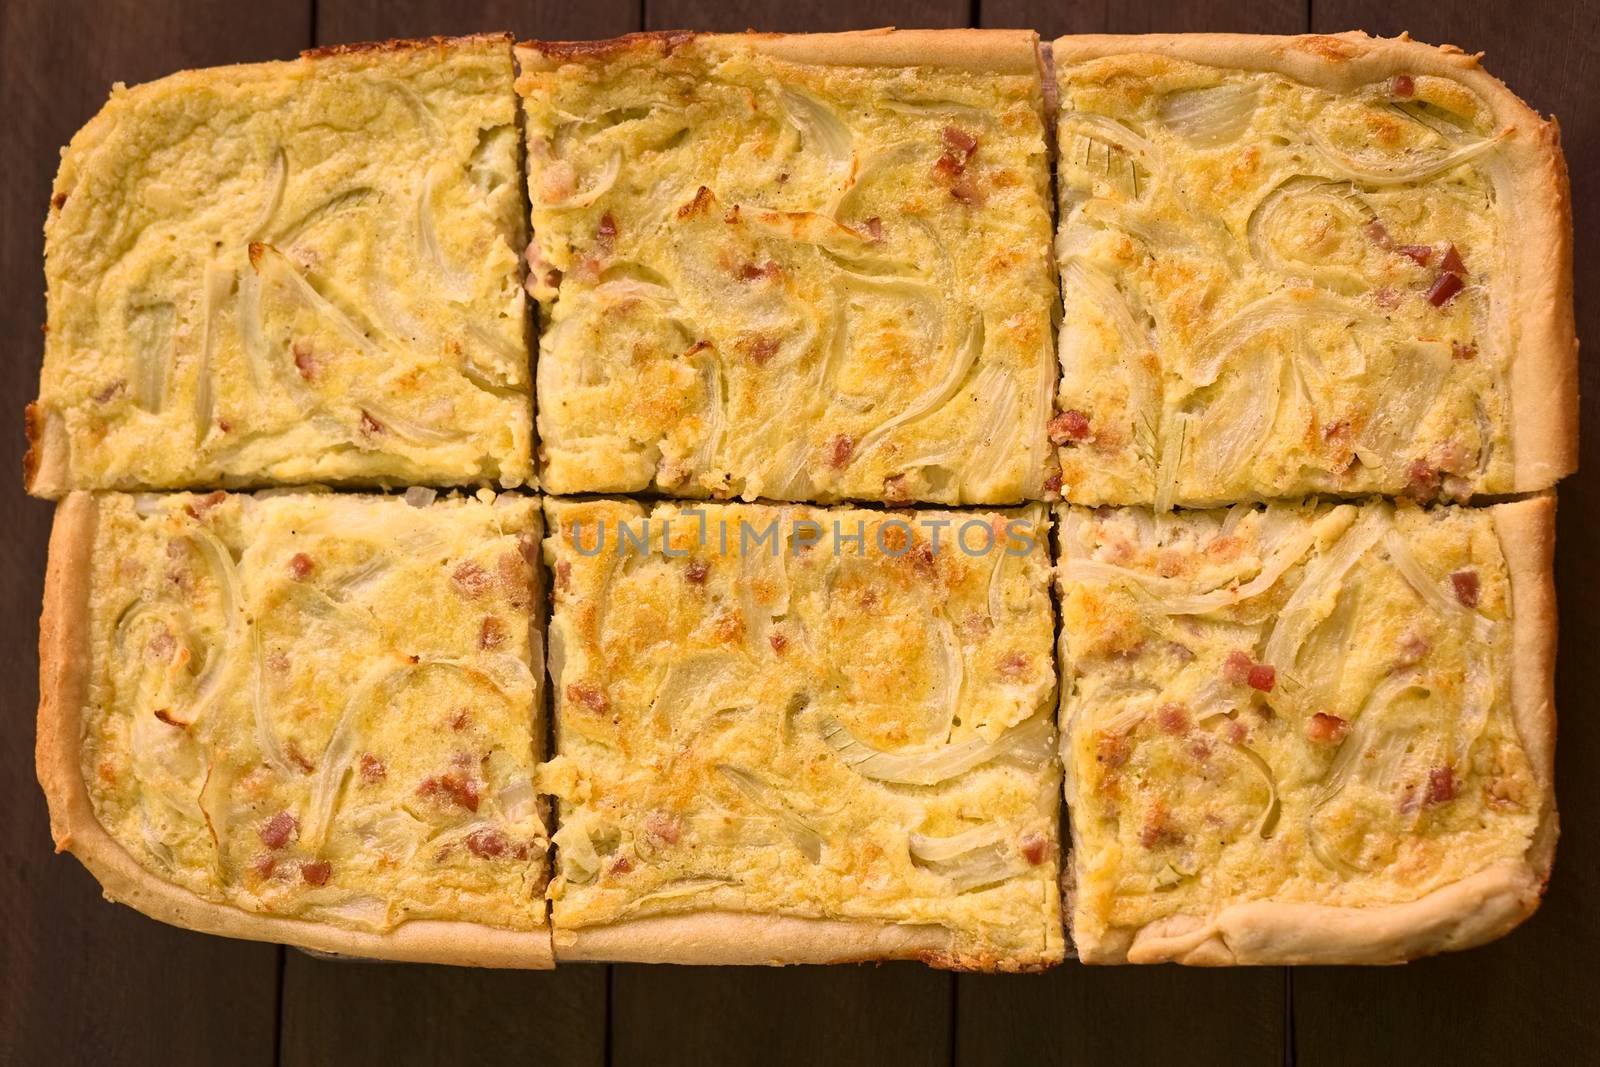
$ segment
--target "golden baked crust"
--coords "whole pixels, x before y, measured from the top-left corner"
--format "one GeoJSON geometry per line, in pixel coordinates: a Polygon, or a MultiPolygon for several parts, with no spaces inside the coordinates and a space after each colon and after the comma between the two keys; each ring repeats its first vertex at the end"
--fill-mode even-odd
{"type": "Polygon", "coordinates": [[[1507,932],[1536,909],[1553,860],[1556,820],[1552,789],[1554,604],[1551,570],[1553,499],[1539,498],[1485,509],[1392,507],[1387,504],[1249,507],[1155,519],[1147,512],[1062,510],[1061,521],[1066,789],[1073,829],[1071,927],[1085,962],[1180,962],[1200,965],[1393,962],[1481,943],[1507,932]]]}
{"type": "Polygon", "coordinates": [[[314,482],[524,485],[532,481],[529,325],[518,259],[525,240],[510,37],[502,35],[317,50],[295,61],[182,72],[132,89],[116,86],[108,103],[75,137],[63,155],[45,228],[48,324],[39,401],[29,409],[28,489],[51,498],[73,489],[201,488],[314,482]]]}
{"type": "Polygon", "coordinates": [[[541,528],[536,501],[517,497],[411,506],[399,499],[328,495],[138,497],[72,493],[60,504],[53,532],[41,629],[41,690],[36,759],[58,849],[73,851],[101,882],[106,895],[164,921],[200,930],[360,956],[492,966],[539,967],[552,963],[544,903],[546,832],[530,773],[543,752],[539,684],[529,664],[542,661],[541,581],[530,559],[541,528]]]}
{"type": "Polygon", "coordinates": [[[557,755],[539,770],[540,787],[559,798],[558,869],[550,888],[557,958],[703,962],[796,963],[912,957],[955,969],[1026,970],[1053,965],[1062,955],[1056,860],[1059,777],[1054,755],[1052,627],[1044,511],[895,513],[789,507],[550,500],[545,556],[555,575],[549,666],[554,695],[557,755]]]}
{"type": "Polygon", "coordinates": [[[1452,499],[1547,488],[1576,465],[1576,345],[1572,314],[1570,195],[1557,131],[1460,50],[1350,34],[1327,37],[1174,36],[1061,38],[1051,46],[1061,96],[1058,251],[1066,308],[1061,342],[1063,422],[1052,427],[1061,450],[1064,497],[1080,503],[1213,505],[1237,500],[1377,492],[1452,499]]]}
{"type": "Polygon", "coordinates": [[[641,34],[604,42],[520,44],[533,228],[529,282],[545,316],[539,363],[539,425],[546,488],[559,493],[659,490],[682,496],[1005,504],[1039,497],[1055,463],[1043,433],[1052,407],[1054,285],[1049,253],[1048,170],[1035,36],[1023,31],[877,31],[829,36],[641,34]]]}

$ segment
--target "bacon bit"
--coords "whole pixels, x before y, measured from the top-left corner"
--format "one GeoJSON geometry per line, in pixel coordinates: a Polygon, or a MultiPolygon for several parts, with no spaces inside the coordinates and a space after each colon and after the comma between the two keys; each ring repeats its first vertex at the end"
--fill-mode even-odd
{"type": "Polygon", "coordinates": [[[296,369],[302,378],[308,381],[314,380],[320,367],[320,362],[316,357],[309,344],[301,341],[296,341],[292,347],[293,358],[296,369]]]}
{"type": "Polygon", "coordinates": [[[1025,676],[1030,672],[1031,662],[1029,656],[1021,650],[1013,650],[1003,655],[1000,659],[997,668],[1000,675],[1009,678],[1020,678],[1025,676]]]}
{"type": "Polygon", "coordinates": [[[96,393],[93,398],[98,403],[103,404],[108,402],[122,392],[126,386],[125,380],[117,379],[96,393]]]}
{"type": "Polygon", "coordinates": [[[978,141],[976,137],[953,125],[947,125],[942,132],[942,141],[948,153],[961,155],[963,163],[974,155],[978,146],[978,141]]]}
{"type": "Polygon", "coordinates": [[[1427,266],[1431,259],[1434,251],[1433,247],[1428,245],[1402,245],[1393,249],[1398,253],[1412,260],[1420,266],[1427,266]]]}
{"type": "Polygon", "coordinates": [[[1457,796],[1457,784],[1452,767],[1446,765],[1430,770],[1425,801],[1427,807],[1452,801],[1457,796]]]}
{"type": "Polygon", "coordinates": [[[747,263],[740,267],[737,273],[737,278],[744,282],[751,282],[762,279],[775,279],[783,273],[782,267],[773,260],[769,260],[762,264],[747,263]]]}
{"type": "Polygon", "coordinates": [[[304,552],[293,555],[288,562],[288,572],[295,581],[304,581],[315,571],[315,562],[304,552]]]}
{"type": "Polygon", "coordinates": [[[656,810],[646,814],[643,820],[643,828],[648,835],[668,844],[677,844],[681,834],[681,822],[677,815],[656,810]]]}
{"type": "Polygon", "coordinates": [[[1450,574],[1449,578],[1456,598],[1466,608],[1477,608],[1480,598],[1480,581],[1478,573],[1472,569],[1461,569],[1450,574]]]}
{"type": "Polygon", "coordinates": [[[1326,745],[1340,743],[1350,732],[1350,723],[1340,717],[1318,712],[1307,721],[1306,732],[1308,739],[1314,743],[1326,745]]]}
{"type": "Polygon", "coordinates": [[[1412,666],[1421,661],[1431,649],[1431,644],[1425,636],[1414,630],[1410,630],[1403,635],[1399,643],[1400,654],[1396,661],[1396,667],[1407,667],[1412,666]]]}
{"type": "Polygon", "coordinates": [[[559,561],[554,570],[555,579],[554,584],[557,593],[566,593],[571,587],[571,577],[572,567],[570,561],[559,561]]]}
{"type": "Polygon", "coordinates": [[[608,210],[600,218],[596,233],[596,244],[604,254],[609,255],[613,250],[618,231],[613,215],[608,210]]]}
{"type": "Polygon", "coordinates": [[[1044,492],[1048,495],[1059,496],[1063,481],[1063,476],[1059,471],[1053,473],[1045,479],[1043,486],[1044,492]]]}
{"type": "Polygon", "coordinates": [[[1091,430],[1089,419],[1084,412],[1075,409],[1066,411],[1050,420],[1047,429],[1050,440],[1057,445],[1080,442],[1089,438],[1091,430]]]}
{"type": "Polygon", "coordinates": [[[428,798],[443,797],[474,813],[478,810],[480,795],[478,785],[474,780],[456,772],[450,772],[441,776],[425,778],[416,789],[416,795],[428,798]]]}
{"type": "Polygon", "coordinates": [[[1222,666],[1222,673],[1225,680],[1234,684],[1244,684],[1248,682],[1249,675],[1255,664],[1251,656],[1246,652],[1239,650],[1235,650],[1226,657],[1222,666]]]}
{"type": "Polygon", "coordinates": [[[1363,227],[1363,231],[1374,244],[1382,249],[1389,250],[1393,249],[1393,240],[1386,228],[1381,221],[1374,220],[1363,227]]]}
{"type": "Polygon", "coordinates": [[[478,637],[478,648],[485,650],[494,649],[500,647],[506,639],[506,632],[503,624],[497,616],[489,615],[482,620],[478,637]]]}
{"type": "Polygon", "coordinates": [[[1249,736],[1249,729],[1246,724],[1235,719],[1228,719],[1224,730],[1228,739],[1232,744],[1243,744],[1249,736]]]}
{"type": "Polygon", "coordinates": [[[1452,341],[1452,358],[1459,361],[1471,361],[1477,357],[1477,348],[1475,344],[1452,341]]]}
{"type": "Polygon", "coordinates": [[[281,811],[258,826],[258,834],[262,842],[270,849],[280,849],[298,834],[298,820],[294,815],[286,811],[281,811]]]}
{"type": "Polygon", "coordinates": [[[1189,729],[1190,723],[1189,715],[1186,707],[1179,703],[1166,703],[1157,708],[1157,722],[1160,728],[1168,734],[1177,735],[1183,734],[1189,729]]]}
{"type": "Polygon", "coordinates": [[[1210,739],[1202,735],[1197,735],[1186,744],[1185,750],[1196,762],[1203,762],[1212,754],[1213,745],[1210,739]]]}
{"type": "Polygon", "coordinates": [[[829,441],[827,454],[829,465],[836,470],[843,469],[850,461],[853,455],[854,441],[849,435],[837,434],[829,441]]]}
{"type": "Polygon", "coordinates": [[[483,828],[473,832],[466,837],[465,844],[471,853],[482,858],[497,858],[503,856],[508,848],[508,841],[501,832],[492,828],[483,828]]]}
{"type": "Polygon", "coordinates": [[[368,436],[373,436],[384,432],[384,426],[366,411],[362,409],[359,423],[359,427],[362,433],[368,436]]]}
{"type": "Polygon", "coordinates": [[[1440,270],[1447,273],[1464,276],[1468,274],[1463,261],[1455,245],[1451,243],[1447,245],[1440,263],[1440,270]]]}
{"type": "MultiPolygon", "coordinates": [[[[227,500],[227,494],[222,491],[215,491],[203,496],[193,497],[185,504],[184,509],[189,516],[198,520],[203,520],[207,513],[227,500]]],[[[173,554],[169,544],[169,555],[173,554]]]]}
{"type": "Polygon", "coordinates": [[[164,629],[153,636],[147,646],[147,651],[153,659],[160,661],[168,659],[176,647],[176,641],[170,631],[164,629]]]}
{"type": "Polygon", "coordinates": [[[1030,832],[1021,839],[1020,848],[1025,859],[1032,865],[1037,865],[1043,862],[1049,854],[1049,843],[1045,836],[1037,832],[1030,832]]]}
{"type": "Polygon", "coordinates": [[[155,718],[168,725],[178,728],[186,728],[189,724],[173,717],[169,709],[163,708],[157,708],[153,713],[155,718]]]}
{"type": "Polygon", "coordinates": [[[215,421],[218,429],[222,434],[230,433],[232,429],[232,425],[230,421],[224,417],[219,416],[215,421]]]}
{"type": "Polygon", "coordinates": [[[485,570],[475,562],[468,560],[459,564],[452,573],[452,583],[460,594],[470,599],[476,599],[489,591],[492,582],[485,570]]]}
{"type": "Polygon", "coordinates": [[[1124,735],[1114,732],[1101,732],[1098,738],[1096,760],[1109,768],[1116,768],[1125,764],[1131,754],[1131,749],[1124,735]]]}
{"type": "Polygon", "coordinates": [[[269,854],[261,854],[254,859],[250,866],[251,872],[260,879],[265,880],[273,875],[276,864],[276,858],[269,854]]]}
{"type": "Polygon", "coordinates": [[[1407,468],[1408,482],[1405,489],[1405,494],[1415,500],[1423,502],[1433,499],[1439,491],[1440,472],[1422,460],[1415,460],[1407,468]]]}
{"type": "Polygon", "coordinates": [[[359,773],[362,780],[369,783],[373,783],[383,780],[387,774],[386,764],[373,754],[369,752],[361,755],[359,762],[359,773]]]}
{"type": "Polygon", "coordinates": [[[1464,286],[1459,275],[1452,273],[1444,273],[1439,276],[1427,292],[1427,300],[1433,307],[1442,307],[1461,291],[1464,286]]]}
{"type": "Polygon", "coordinates": [[[698,189],[693,199],[677,209],[677,217],[685,219],[689,218],[708,209],[712,199],[712,195],[709,189],[702,185],[698,189]]]}
{"type": "Polygon", "coordinates": [[[907,555],[914,570],[922,575],[931,577],[937,573],[937,566],[935,553],[931,545],[927,543],[917,543],[907,555]]]}
{"type": "Polygon", "coordinates": [[[740,341],[740,346],[748,357],[758,366],[764,366],[778,351],[780,346],[778,340],[770,336],[762,334],[748,335],[740,341]]]}
{"type": "Polygon", "coordinates": [[[626,856],[619,856],[612,864],[608,871],[612,875],[623,875],[629,873],[633,869],[631,863],[626,856]]]}
{"type": "Polygon", "coordinates": [[[470,723],[470,715],[467,709],[461,708],[453,712],[449,720],[449,724],[452,730],[458,732],[464,730],[470,723]]]}
{"type": "Polygon", "coordinates": [[[1402,298],[1400,293],[1391,287],[1383,286],[1373,291],[1371,295],[1373,302],[1378,306],[1386,310],[1393,310],[1399,306],[1402,298]]]}
{"type": "Polygon", "coordinates": [[[331,875],[331,865],[327,860],[300,864],[300,873],[303,880],[308,884],[315,887],[320,887],[328,881],[331,875]]]}
{"type": "Polygon", "coordinates": [[[705,584],[709,573],[710,564],[702,559],[696,558],[690,560],[686,566],[685,573],[685,580],[692,585],[701,586],[705,584]]]}
{"type": "Polygon", "coordinates": [[[874,216],[866,219],[863,224],[865,229],[870,236],[873,242],[881,242],[884,237],[884,232],[881,218],[874,216]]]}
{"type": "Polygon", "coordinates": [[[1390,79],[1390,94],[1400,98],[1409,98],[1413,96],[1415,90],[1414,79],[1409,74],[1397,74],[1390,79]]]}
{"type": "Polygon", "coordinates": [[[789,639],[782,633],[778,632],[770,633],[768,639],[770,645],[776,654],[781,655],[785,652],[789,644],[789,639]]]}
{"type": "Polygon", "coordinates": [[[1441,444],[1433,453],[1434,465],[1441,472],[1458,475],[1466,475],[1476,468],[1476,457],[1465,445],[1458,441],[1452,440],[1441,444]]]}
{"type": "Polygon", "coordinates": [[[1275,685],[1276,674],[1274,666],[1259,664],[1251,667],[1247,677],[1247,682],[1250,687],[1262,692],[1271,692],[1275,685]]]}
{"type": "Polygon", "coordinates": [[[1163,844],[1174,844],[1182,841],[1182,834],[1171,824],[1169,812],[1159,802],[1147,812],[1140,834],[1140,843],[1148,850],[1163,844]]]}
{"type": "Polygon", "coordinates": [[[969,206],[980,205],[984,199],[982,192],[970,180],[964,178],[953,183],[950,188],[951,195],[960,202],[969,206]]]}
{"type": "Polygon", "coordinates": [[[566,691],[567,701],[577,704],[596,714],[603,714],[608,710],[609,704],[606,694],[600,686],[590,682],[577,682],[568,685],[566,691]]]}
{"type": "Polygon", "coordinates": [[[885,500],[891,503],[904,503],[909,501],[910,495],[907,486],[906,476],[902,474],[897,474],[884,479],[883,488],[885,500]]]}

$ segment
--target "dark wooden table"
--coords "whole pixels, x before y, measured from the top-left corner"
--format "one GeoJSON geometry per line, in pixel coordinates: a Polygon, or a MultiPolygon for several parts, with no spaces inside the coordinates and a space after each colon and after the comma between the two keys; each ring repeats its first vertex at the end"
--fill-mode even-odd
{"type": "Polygon", "coordinates": [[[100,105],[112,81],[140,82],[186,67],[284,57],[315,44],[505,28],[540,38],[605,37],[643,28],[822,30],[885,25],[1033,27],[1043,33],[1227,30],[1284,34],[1357,28],[1488,51],[1489,66],[1536,107],[1562,121],[1576,206],[1579,335],[1600,339],[1600,300],[1588,299],[1597,275],[1588,253],[1600,236],[1600,5],[1584,0],[1537,4],[1490,0],[1457,6],[1441,0],[1076,0],[738,0],[494,0],[468,5],[439,0],[83,0],[3,0],[0,4],[0,103],[6,149],[0,183],[0,402],[14,429],[0,443],[0,648],[0,995],[0,1062],[324,1063],[466,1062],[513,1057],[530,1063],[866,1062],[1306,1062],[1594,1061],[1600,1054],[1600,727],[1589,669],[1600,610],[1600,564],[1590,532],[1600,521],[1600,363],[1584,367],[1584,467],[1562,487],[1558,563],[1562,616],[1558,790],[1566,828],[1551,889],[1541,913],[1508,939],[1483,949],[1394,969],[1267,969],[1209,973],[1169,968],[1087,969],[1070,963],[1043,977],[952,976],[909,965],[772,970],[574,966],[552,974],[511,974],[439,967],[321,962],[294,951],[177,931],[100,900],[94,880],[71,858],[53,856],[32,762],[36,625],[50,508],[20,492],[21,407],[36,394],[43,303],[41,226],[59,148],[100,105]]]}

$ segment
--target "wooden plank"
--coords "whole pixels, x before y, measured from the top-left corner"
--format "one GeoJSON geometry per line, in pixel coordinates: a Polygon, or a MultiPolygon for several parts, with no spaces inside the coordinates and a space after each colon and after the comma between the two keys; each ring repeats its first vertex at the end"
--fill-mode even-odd
{"type": "MultiPolygon", "coordinates": [[[[94,879],[69,856],[53,856],[44,804],[33,774],[33,713],[37,690],[36,629],[50,507],[23,496],[17,475],[25,442],[14,420],[11,432],[0,436],[0,514],[7,536],[0,540],[0,595],[11,608],[0,620],[0,638],[12,652],[0,665],[0,688],[11,698],[0,724],[0,866],[0,922],[7,932],[0,956],[0,1062],[148,1061],[170,1063],[271,1063],[275,1036],[278,948],[181,932],[101,900],[94,879]]],[[[60,147],[100,107],[113,80],[144,81],[179,68],[291,55],[309,43],[309,0],[265,0],[229,7],[189,1],[150,5],[125,0],[98,4],[89,13],[74,4],[0,4],[0,95],[8,110],[7,180],[0,187],[0,348],[0,406],[13,421],[36,394],[44,313],[41,228],[60,147]]]]}
{"type": "MultiPolygon", "coordinates": [[[[1567,833],[1560,844],[1554,877],[1542,910],[1527,926],[1492,946],[1399,968],[1375,971],[1312,969],[1297,974],[1293,1017],[1302,1063],[1396,1061],[1418,1057],[1430,1062],[1580,1062],[1592,1059],[1600,1038],[1592,960],[1600,953],[1600,839],[1591,830],[1600,820],[1600,721],[1591,713],[1593,684],[1586,671],[1592,636],[1600,626],[1600,561],[1594,557],[1592,532],[1600,518],[1600,441],[1591,431],[1582,438],[1582,461],[1588,472],[1563,483],[1560,495],[1557,565],[1563,637],[1558,658],[1558,707],[1562,712],[1557,763],[1558,801],[1567,833]]],[[[1583,254],[1600,239],[1600,178],[1600,106],[1591,90],[1600,68],[1600,8],[1577,0],[1541,5],[1536,10],[1513,4],[1444,5],[1413,0],[1316,0],[1315,29],[1328,32],[1354,27],[1389,36],[1406,29],[1420,39],[1488,51],[1486,66],[1536,107],[1559,116],[1572,176],[1576,215],[1577,291],[1593,293],[1600,277],[1593,258],[1583,254]]],[[[1600,364],[1591,358],[1581,366],[1584,426],[1600,426],[1600,364]]],[[[1600,303],[1578,301],[1579,337],[1600,338],[1600,303]]]]}
{"type": "Polygon", "coordinates": [[[1232,0],[1196,0],[1192,2],[1136,2],[1132,0],[1102,0],[1066,2],[1059,0],[981,0],[981,24],[986,26],[1034,28],[1047,39],[1070,33],[1157,33],[1198,32],[1303,33],[1307,24],[1306,0],[1258,0],[1249,4],[1232,0]]]}
{"type": "Polygon", "coordinates": [[[282,1061],[287,1064],[358,1064],[445,1063],[471,1059],[489,1049],[507,1054],[516,1049],[531,1063],[596,1066],[605,1062],[605,971],[598,967],[570,967],[557,972],[518,972],[388,963],[323,960],[292,949],[287,956],[284,974],[282,1061]]]}
{"type": "Polygon", "coordinates": [[[445,3],[434,0],[326,0],[317,4],[316,35],[320,44],[511,30],[521,39],[533,37],[554,40],[608,37],[639,28],[639,0],[586,0],[580,3],[562,3],[551,0],[488,0],[470,5],[445,3]]]}
{"type": "Polygon", "coordinates": [[[657,1067],[714,1063],[827,1064],[831,1067],[893,1063],[945,1063],[950,1058],[950,976],[908,962],[880,966],[769,968],[663,968],[638,965],[613,967],[613,1063],[657,1067]]]}
{"type": "Polygon", "coordinates": [[[1280,968],[1210,971],[1173,966],[1090,968],[1071,961],[1045,975],[959,976],[955,1062],[964,1065],[1027,1063],[1124,1064],[1181,1062],[1245,1065],[1277,1064],[1283,1060],[1286,972],[1280,968]]]}
{"type": "MultiPolygon", "coordinates": [[[[1279,968],[1205,974],[1173,967],[1088,969],[1071,961],[1046,976],[960,976],[957,982],[956,1061],[963,1064],[1030,1061],[1051,1062],[1146,1062],[1168,1057],[1176,1048],[1197,1062],[1271,1063],[1281,1060],[1285,1051],[1289,977],[1279,968]]],[[[1131,3],[1120,0],[1067,4],[1038,0],[982,0],[980,21],[987,26],[1029,26],[1047,39],[1067,33],[1225,31],[1275,33],[1303,32],[1308,20],[1305,3],[1293,0],[1244,5],[1218,0],[1131,3]]]]}
{"type": "Polygon", "coordinates": [[[831,0],[738,0],[712,5],[695,0],[644,0],[645,22],[647,30],[688,29],[707,31],[739,32],[751,28],[774,32],[818,32],[870,28],[894,25],[912,27],[947,27],[968,25],[972,10],[968,0],[887,0],[871,4],[855,4],[831,0]]]}

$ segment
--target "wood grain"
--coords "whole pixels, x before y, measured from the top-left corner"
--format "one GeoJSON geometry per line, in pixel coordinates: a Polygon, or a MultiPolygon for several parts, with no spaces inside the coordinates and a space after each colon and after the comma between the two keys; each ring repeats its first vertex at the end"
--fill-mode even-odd
{"type": "Polygon", "coordinates": [[[404,964],[326,960],[290,949],[284,971],[282,1058],[286,1064],[379,1065],[469,1062],[490,1054],[522,1052],[532,1063],[597,1066],[605,1061],[605,970],[578,966],[558,972],[514,972],[404,964]]]}
{"type": "Polygon", "coordinates": [[[316,30],[319,44],[511,30],[521,39],[567,40],[611,36],[638,28],[639,0],[585,0],[563,3],[552,0],[482,0],[474,4],[442,3],[437,0],[318,0],[316,30]]]}
{"type": "Polygon", "coordinates": [[[836,0],[732,0],[722,3],[707,3],[696,0],[644,0],[645,29],[656,30],[685,28],[705,31],[739,32],[752,28],[775,32],[825,32],[891,26],[945,27],[969,25],[970,5],[966,0],[896,0],[867,4],[841,2],[836,0]]]}
{"type": "Polygon", "coordinates": [[[127,1],[89,5],[14,3],[0,5],[0,94],[7,112],[6,180],[0,186],[0,300],[0,393],[13,430],[0,441],[0,465],[7,473],[0,485],[0,595],[11,607],[0,622],[0,635],[12,653],[0,661],[0,687],[10,702],[0,729],[0,923],[5,931],[0,956],[0,1063],[125,1062],[268,1064],[273,1060],[279,948],[181,932],[100,900],[97,884],[72,857],[53,855],[43,799],[32,772],[33,718],[37,692],[36,625],[51,507],[23,496],[20,483],[22,407],[36,395],[44,315],[41,229],[59,149],[101,105],[113,80],[144,81],[180,68],[293,54],[309,43],[310,5],[304,0],[265,0],[229,7],[187,1],[153,6],[127,1]]]}

